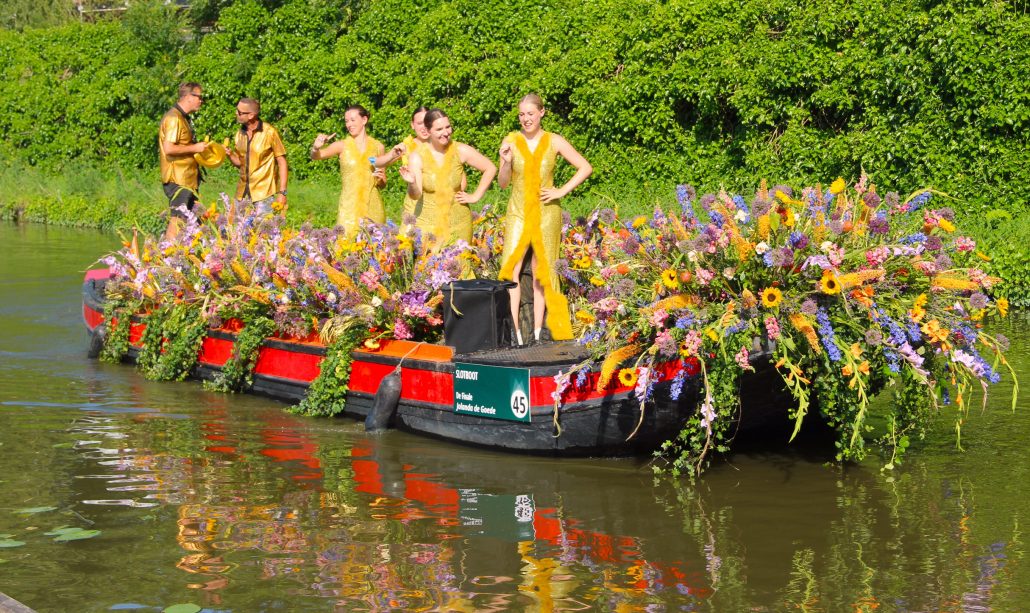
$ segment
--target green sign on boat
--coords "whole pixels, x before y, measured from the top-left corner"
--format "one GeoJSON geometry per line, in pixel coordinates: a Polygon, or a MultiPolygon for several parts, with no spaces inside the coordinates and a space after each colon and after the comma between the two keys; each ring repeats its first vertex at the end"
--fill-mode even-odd
{"type": "Polygon", "coordinates": [[[454,407],[456,413],[513,421],[530,422],[529,370],[524,368],[515,368],[456,362],[454,368],[454,407]]]}

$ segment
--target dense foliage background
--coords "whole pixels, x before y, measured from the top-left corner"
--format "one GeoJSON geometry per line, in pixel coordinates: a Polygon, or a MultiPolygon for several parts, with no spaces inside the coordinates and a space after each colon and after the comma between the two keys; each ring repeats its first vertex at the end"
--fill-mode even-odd
{"type": "Polygon", "coordinates": [[[342,109],[361,102],[372,111],[371,132],[389,145],[407,133],[410,111],[421,103],[449,110],[460,138],[494,157],[503,134],[517,128],[515,104],[524,93],[537,91],[546,99],[551,113],[545,125],[569,138],[596,166],[587,189],[614,196],[626,208],[654,203],[633,201],[641,194],[669,194],[676,183],[689,182],[703,189],[753,190],[760,178],[796,185],[858,176],[864,168],[879,185],[906,193],[928,185],[953,197],[956,211],[979,224],[980,239],[992,244],[996,267],[1030,297],[1026,187],[1030,182],[1030,19],[1026,2],[830,0],[671,0],[666,2],[542,0],[200,0],[185,14],[157,2],[138,2],[116,21],[0,29],[0,151],[5,159],[56,173],[84,161],[113,171],[156,166],[155,126],[180,80],[200,80],[208,97],[197,117],[198,132],[220,139],[235,130],[231,104],[241,95],[256,96],[286,139],[294,177],[335,182],[338,170],[330,163],[310,163],[305,153],[316,132],[343,132],[342,109]]]}

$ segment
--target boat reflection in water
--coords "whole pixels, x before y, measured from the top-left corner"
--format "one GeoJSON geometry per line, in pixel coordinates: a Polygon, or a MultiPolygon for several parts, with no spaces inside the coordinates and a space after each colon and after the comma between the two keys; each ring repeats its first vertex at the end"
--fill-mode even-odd
{"type": "MultiPolygon", "coordinates": [[[[411,449],[412,438],[394,433],[379,439],[357,434],[351,447],[322,445],[305,429],[311,422],[272,412],[261,414],[260,446],[234,437],[231,416],[222,410],[206,411],[201,422],[207,458],[167,472],[168,477],[196,482],[175,484],[168,489],[197,494],[178,505],[177,542],[184,552],[176,568],[191,574],[188,587],[207,591],[210,605],[229,604],[220,593],[234,591],[233,583],[254,579],[283,585],[302,598],[329,598],[344,608],[481,610],[579,608],[608,604],[703,600],[710,592],[705,570],[671,558],[649,559],[643,540],[619,530],[621,519],[653,511],[653,500],[627,498],[625,489],[605,487],[606,472],[590,461],[572,464],[459,449],[433,442],[411,449]],[[251,488],[238,481],[241,468],[259,482],[277,471],[278,498],[264,485],[251,488]]],[[[161,473],[170,463],[148,461],[137,454],[135,464],[161,473]]],[[[628,462],[616,463],[616,472],[624,475],[628,462]]]]}

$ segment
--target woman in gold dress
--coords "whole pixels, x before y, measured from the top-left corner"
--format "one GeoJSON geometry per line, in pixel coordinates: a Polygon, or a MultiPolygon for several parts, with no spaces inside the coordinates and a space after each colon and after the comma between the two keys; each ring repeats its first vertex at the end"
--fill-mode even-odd
{"type": "MultiPolygon", "coordinates": [[[[500,162],[498,184],[502,189],[512,185],[505,222],[504,246],[502,254],[500,278],[518,283],[526,252],[531,250],[531,267],[533,275],[533,338],[538,341],[545,321],[554,341],[572,338],[571,323],[567,301],[560,290],[560,285],[554,267],[559,255],[562,221],[560,200],[590,176],[593,167],[563,136],[542,130],[541,121],[546,112],[539,96],[530,93],[521,100],[518,107],[521,130],[510,134],[504,139],[499,152],[500,162]],[[574,174],[562,187],[554,188],[553,175],[558,155],[577,169],[574,174]]],[[[517,284],[510,292],[512,313],[518,342],[523,343],[519,322],[520,288],[517,284]]]]}
{"type": "Polygon", "coordinates": [[[408,155],[408,164],[400,168],[401,177],[408,183],[407,197],[414,202],[415,226],[422,231],[423,236],[433,235],[436,248],[456,240],[472,241],[472,216],[470,206],[482,198],[497,172],[496,166],[476,149],[466,144],[452,140],[453,129],[448,116],[441,109],[432,109],[425,114],[424,122],[429,132],[429,143],[408,155]],[[466,165],[480,171],[482,175],[475,191],[470,194],[463,189],[464,169],[466,165]]]}
{"type": "Polygon", "coordinates": [[[379,190],[385,186],[385,171],[373,167],[371,159],[383,155],[384,149],[383,144],[366,133],[366,125],[369,119],[369,112],[360,105],[348,107],[344,116],[348,137],[328,144],[336,135],[317,134],[311,148],[311,159],[316,160],[338,157],[340,165],[342,188],[338,206],[337,225],[343,226],[348,236],[353,236],[362,220],[367,218],[377,223],[385,223],[385,210],[379,190]]]}

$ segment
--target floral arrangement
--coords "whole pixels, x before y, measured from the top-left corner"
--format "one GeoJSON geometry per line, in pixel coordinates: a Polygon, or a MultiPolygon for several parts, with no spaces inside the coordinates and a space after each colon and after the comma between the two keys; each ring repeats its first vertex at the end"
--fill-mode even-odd
{"type": "MultiPolygon", "coordinates": [[[[223,195],[224,212],[203,220],[187,214],[186,226],[172,241],[160,242],[153,238],[125,240],[123,249],[102,259],[114,275],[108,286],[108,321],[117,320],[120,324],[108,338],[119,346],[105,350],[105,358],[118,361],[128,349],[128,320],[142,312],[148,330],[165,331],[144,339],[143,353],[157,360],[166,352],[165,339],[176,336],[164,323],[170,313],[193,312],[210,328],[273,331],[277,337],[320,341],[331,347],[343,335],[374,349],[382,337],[428,341],[438,340],[442,334],[441,287],[472,272],[473,267],[496,267],[493,228],[488,211],[477,216],[474,243],[459,242],[436,248],[413,226],[367,224],[353,238],[346,239],[341,229],[313,228],[306,224],[297,229],[286,228],[280,215],[257,216],[247,203],[236,205],[223,195]]],[[[239,390],[253,367],[253,355],[239,355],[226,366],[232,380],[216,381],[216,389],[239,390]]],[[[182,359],[173,373],[184,376],[195,362],[198,345],[195,338],[190,361],[182,359]]],[[[319,398],[313,398],[302,409],[316,414],[319,398]]],[[[165,371],[147,367],[143,373],[160,379],[165,371]]],[[[319,386],[338,393],[340,385],[319,386]]],[[[257,343],[248,343],[248,353],[256,351],[257,343]]],[[[349,351],[344,359],[349,368],[349,351]]]]}
{"type": "MultiPolygon", "coordinates": [[[[613,209],[597,210],[587,218],[566,220],[558,269],[573,310],[575,334],[594,357],[557,378],[555,421],[560,433],[559,409],[570,388],[590,385],[602,391],[617,383],[634,390],[643,414],[655,394],[697,394],[698,408],[681,433],[658,451],[673,472],[699,472],[714,452],[727,450],[739,412],[740,385],[756,369],[777,372],[796,403],[787,410],[797,433],[807,415],[816,409],[839,431],[838,460],[862,459],[873,413],[884,423],[880,439],[890,451],[891,464],[942,407],[953,406],[959,433],[975,392],[998,380],[1008,340],[984,331],[984,316],[1007,314],[1006,298],[992,299],[999,281],[977,267],[987,256],[956,229],[953,210],[929,206],[941,194],[922,190],[903,200],[896,192],[882,196],[865,176],[848,188],[843,180],[794,192],[789,186],[760,187],[750,200],[723,192],[698,197],[689,185],[677,188],[679,208],[622,221],[613,209]],[[873,398],[883,390],[895,395],[888,407],[876,407],[873,398]],[[587,377],[593,364],[600,364],[599,376],[587,377]]],[[[191,322],[189,343],[197,343],[196,322],[237,330],[248,327],[286,337],[320,340],[327,345],[326,363],[300,410],[314,414],[334,414],[343,408],[351,349],[362,344],[373,349],[381,337],[434,341],[442,335],[441,287],[461,276],[496,277],[503,225],[489,208],[475,218],[473,242],[435,246],[409,224],[365,225],[349,240],[337,229],[287,228],[281,216],[258,216],[225,198],[223,214],[207,219],[191,219],[173,242],[127,240],[122,250],[103,259],[116,275],[110,286],[109,320],[140,313],[165,334],[153,334],[159,346],[173,329],[165,320],[191,322]]],[[[118,360],[127,348],[128,328],[123,324],[113,327],[105,356],[118,360]]],[[[254,356],[241,354],[224,389],[238,389],[254,356]]],[[[149,373],[185,373],[187,364],[163,368],[158,362],[170,351],[151,348],[149,373]]],[[[173,353],[184,361],[188,348],[173,353]]]]}
{"type": "Polygon", "coordinates": [[[567,226],[560,272],[567,283],[578,336],[604,365],[597,386],[601,390],[615,375],[623,386],[634,386],[643,412],[657,385],[664,385],[675,400],[691,375],[701,372],[700,409],[677,438],[662,448],[674,471],[700,470],[711,450],[724,450],[739,416],[739,380],[757,368],[775,368],[797,403],[790,410],[795,436],[814,404],[839,432],[838,460],[862,458],[874,394],[892,388],[898,399],[883,409],[887,432],[882,436],[895,462],[912,434],[922,435],[931,412],[953,404],[959,433],[974,391],[997,381],[1007,339],[984,332],[980,321],[988,314],[1006,315],[1008,300],[988,298],[998,280],[976,267],[987,256],[977,251],[974,241],[957,233],[953,210],[929,208],[935,193],[921,190],[903,201],[895,192],[881,197],[865,176],[849,190],[842,179],[795,193],[788,186],[761,187],[750,201],[724,192],[697,197],[691,186],[678,187],[679,210],[671,213],[656,208],[653,215],[620,222],[613,210],[602,210],[567,226]],[[655,366],[673,361],[680,365],[667,376],[655,366]]]}

